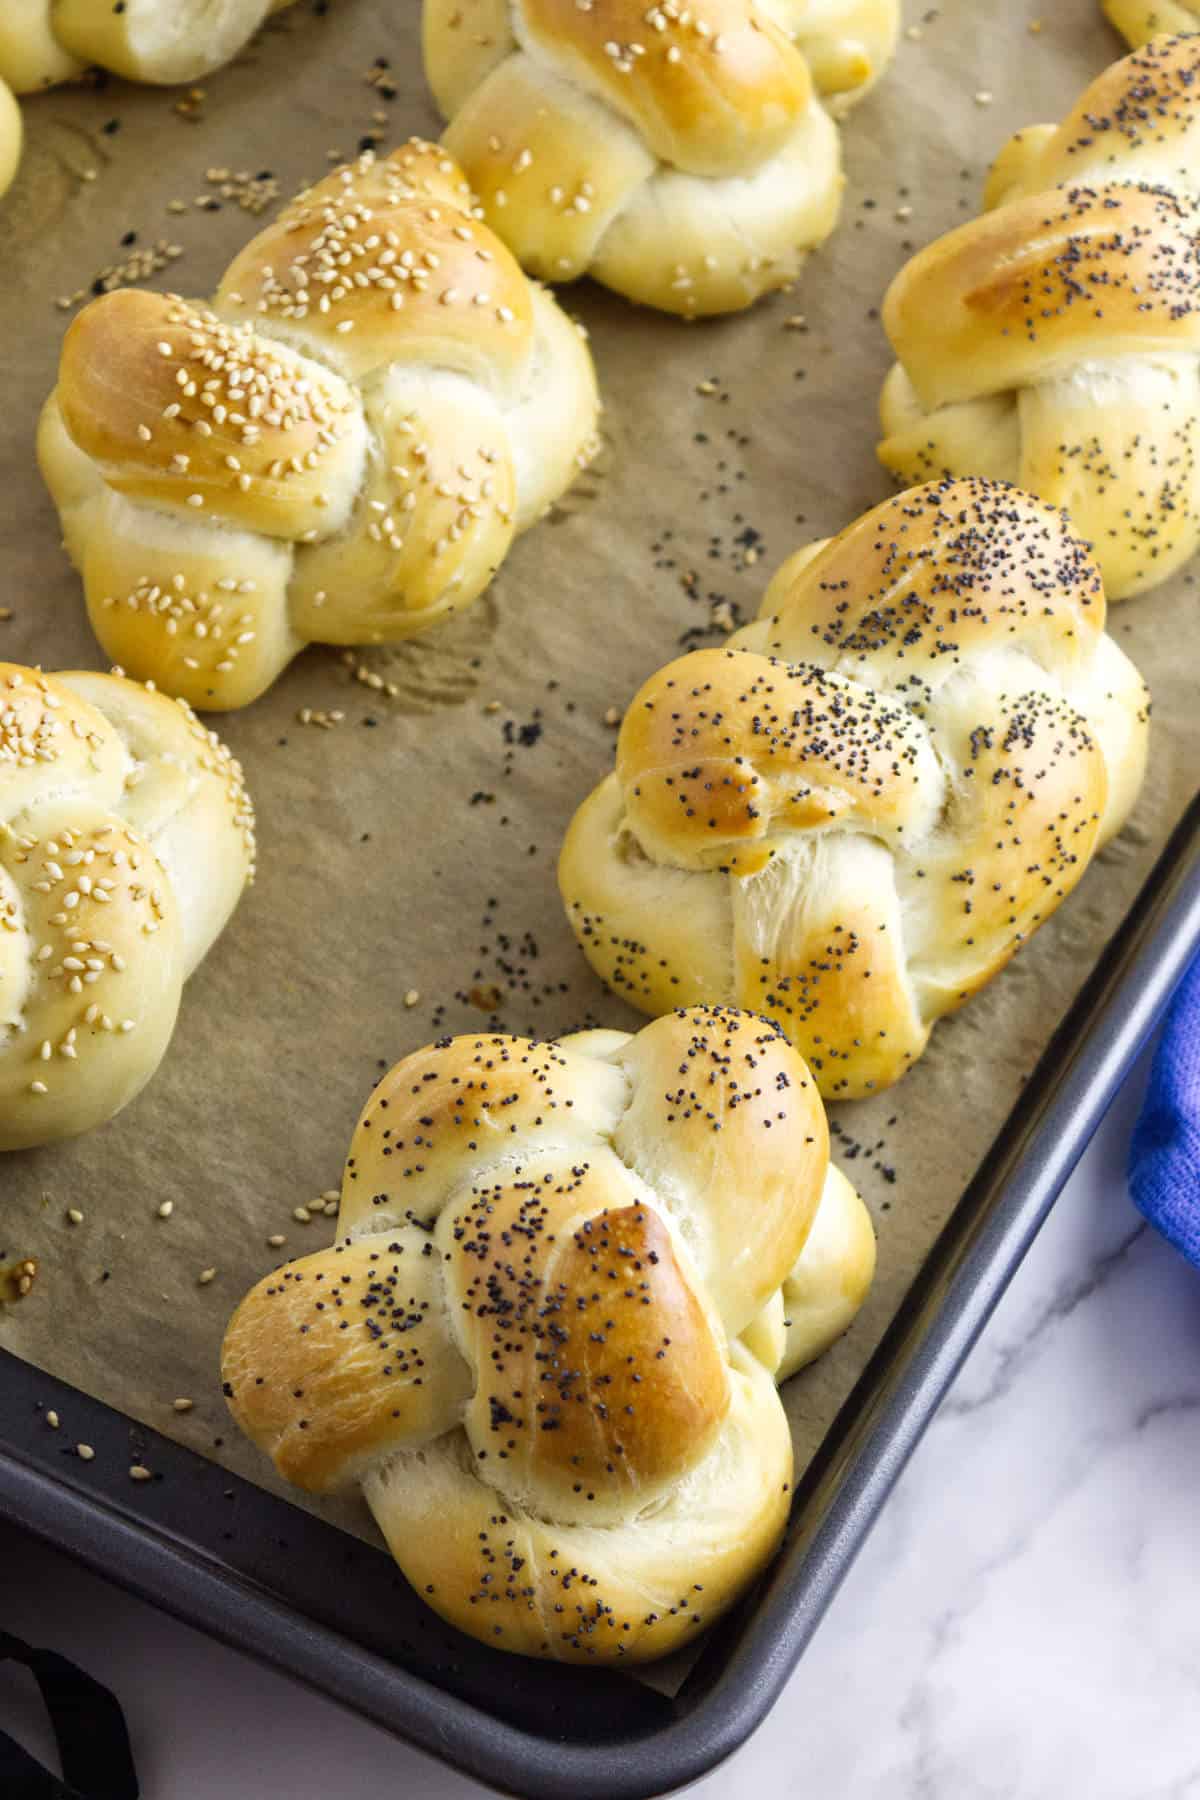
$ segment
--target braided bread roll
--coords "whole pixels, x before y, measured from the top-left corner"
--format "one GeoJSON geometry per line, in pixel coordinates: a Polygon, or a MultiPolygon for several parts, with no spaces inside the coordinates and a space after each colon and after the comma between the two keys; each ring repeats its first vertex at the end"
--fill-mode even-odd
{"type": "Polygon", "coordinates": [[[591,452],[598,408],[591,360],[578,330],[478,220],[459,169],[441,149],[415,140],[380,162],[368,154],[320,182],[249,243],[225,274],[212,308],[131,288],[100,297],[77,315],[64,340],[58,385],[43,413],[37,448],[100,643],[123,666],[201,709],[238,708],[259,696],[306,643],[369,644],[408,638],[474,601],[490,580],[516,534],[544,514],[591,452]]]}
{"type": "Polygon", "coordinates": [[[775,1381],[818,1353],[848,1324],[870,1287],[874,1237],[863,1203],[829,1163],[826,1117],[803,1062],[771,1023],[726,1009],[689,1009],[659,1020],[635,1036],[593,1031],[550,1044],[496,1035],[449,1039],[404,1059],[379,1084],[360,1119],[346,1164],[336,1245],[269,1274],[239,1306],[222,1353],[225,1390],[234,1417],[290,1481],[318,1494],[359,1484],[405,1576],[445,1619],[495,1647],[569,1661],[650,1660],[684,1642],[731,1604],[774,1551],[788,1515],[793,1450],[775,1381]]]}
{"type": "Polygon", "coordinates": [[[1200,204],[1200,38],[1164,39],[1114,65],[1090,87],[1061,128],[1034,127],[1011,140],[991,172],[984,216],[947,234],[912,260],[891,284],[883,321],[899,360],[883,388],[881,461],[908,482],[948,472],[1008,479],[1069,510],[1080,534],[1093,543],[1110,598],[1117,599],[1155,587],[1184,564],[1200,544],[1200,461],[1196,455],[1200,402],[1200,204]]]}
{"type": "Polygon", "coordinates": [[[171,1037],[184,983],[227,922],[254,869],[254,821],[240,766],[188,708],[122,677],[80,672],[53,675],[0,663],[0,1150],[27,1148],[76,1134],[106,1121],[136,1095],[157,1069],[171,1037]]]}
{"type": "Polygon", "coordinates": [[[577,811],[561,851],[559,883],[574,931],[592,967],[623,999],[653,1015],[679,1004],[734,1003],[774,1017],[808,1061],[826,1098],[857,1098],[895,1082],[924,1051],[934,1022],[984,985],[1077,884],[1094,853],[1121,827],[1140,789],[1146,751],[1148,698],[1138,673],[1105,631],[1105,596],[1095,564],[1060,512],[1014,489],[981,480],[921,487],[873,509],[834,540],[795,555],[770,584],[759,620],[733,637],[730,649],[697,651],[657,671],[631,704],[619,734],[616,769],[577,811]]]}
{"type": "Polygon", "coordinates": [[[444,138],[478,193],[488,222],[530,273],[555,282],[590,276],[636,301],[688,317],[739,310],[795,278],[808,251],[828,237],[838,218],[843,182],[838,134],[829,111],[843,112],[874,83],[892,54],[900,24],[897,0],[661,0],[543,0],[424,0],[424,48],[427,77],[449,127],[444,138]]]}
{"type": "Polygon", "coordinates": [[[229,62],[248,42],[269,15],[290,5],[293,0],[119,0],[8,0],[0,8],[0,78],[18,93],[32,93],[79,77],[90,64],[137,82],[166,85],[195,81],[229,62]]]}
{"type": "Polygon", "coordinates": [[[1195,32],[1200,26],[1200,0],[1102,0],[1104,14],[1135,49],[1162,33],[1195,32]]]}

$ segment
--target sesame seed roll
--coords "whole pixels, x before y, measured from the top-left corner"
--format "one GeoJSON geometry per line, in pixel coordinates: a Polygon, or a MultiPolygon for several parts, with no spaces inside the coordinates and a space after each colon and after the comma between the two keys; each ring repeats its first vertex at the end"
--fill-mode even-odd
{"type": "Polygon", "coordinates": [[[844,111],[873,85],[893,53],[899,25],[898,0],[830,0],[815,9],[802,0],[556,0],[424,0],[424,46],[427,77],[449,126],[444,141],[468,173],[489,223],[529,272],[549,281],[569,281],[586,274],[634,300],[688,317],[738,310],[793,280],[810,250],[828,237],[838,219],[843,181],[835,114],[844,111]]]}
{"type": "Polygon", "coordinates": [[[74,1135],[104,1122],[135,1096],[154,1073],[169,1043],[185,982],[226,924],[254,868],[254,816],[239,764],[187,707],[120,676],[78,672],[53,675],[0,662],[0,1150],[25,1148],[74,1135]]]}
{"type": "Polygon", "coordinates": [[[132,289],[105,294],[79,313],[65,335],[57,387],[44,408],[37,448],[99,641],[120,665],[204,710],[240,707],[259,696],[306,643],[375,644],[411,637],[471,603],[484,590],[513,540],[559,497],[593,448],[598,407],[592,365],[579,332],[479,220],[460,170],[442,150],[415,140],[380,161],[368,152],[294,201],[234,259],[211,306],[132,289]]]}

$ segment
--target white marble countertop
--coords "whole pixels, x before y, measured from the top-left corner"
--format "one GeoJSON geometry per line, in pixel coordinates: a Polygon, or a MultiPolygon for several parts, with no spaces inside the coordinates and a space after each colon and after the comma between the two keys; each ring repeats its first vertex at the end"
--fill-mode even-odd
{"type": "MultiPolygon", "coordinates": [[[[1126,1196],[1122,1168],[1141,1077],[1135,1077],[1107,1120],[910,1467],[774,1714],[739,1755],[692,1791],[708,1800],[822,1796],[842,1800],[1200,1800],[1200,1583],[1196,1525],[1200,1475],[1200,1277],[1140,1223],[1126,1196]]],[[[395,1793],[425,1800],[466,1800],[485,1791],[299,1687],[188,1630],[0,1525],[1,1623],[36,1642],[64,1649],[117,1689],[126,1706],[147,1800],[358,1800],[395,1793]]],[[[0,1666],[0,1722],[48,1761],[53,1754],[26,1676],[0,1666]]]]}

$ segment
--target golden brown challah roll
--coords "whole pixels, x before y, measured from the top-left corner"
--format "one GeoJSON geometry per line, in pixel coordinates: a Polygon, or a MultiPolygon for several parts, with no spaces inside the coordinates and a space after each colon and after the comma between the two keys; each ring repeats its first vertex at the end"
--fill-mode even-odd
{"type": "Polygon", "coordinates": [[[1077,530],[1092,543],[1112,600],[1156,586],[1190,558],[1200,542],[1200,469],[1196,437],[1200,412],[1200,204],[1200,37],[1163,39],[1112,67],[1091,86],[1061,128],[1034,127],[1010,141],[991,173],[984,216],[949,233],[910,261],[888,292],[883,321],[899,360],[883,392],[881,460],[908,482],[948,472],[1010,479],[1071,512],[1077,530]]]}
{"type": "Polygon", "coordinates": [[[404,1574],[446,1619],[495,1647],[566,1660],[644,1660],[665,1654],[714,1619],[764,1566],[786,1522],[792,1469],[790,1434],[774,1381],[819,1351],[848,1324],[871,1283],[875,1239],[862,1201],[829,1164],[825,1115],[803,1061],[771,1023],[728,1009],[689,1009],[659,1020],[636,1035],[595,1031],[549,1044],[496,1035],[448,1039],[406,1058],[380,1082],[360,1119],[346,1164],[336,1246],[277,1269],[245,1298],[226,1334],[222,1370],[232,1414],[290,1481],[317,1493],[360,1484],[404,1574]]]}
{"type": "Polygon", "coordinates": [[[1097,849],[1122,826],[1140,787],[1146,748],[1148,698],[1136,670],[1105,631],[1105,599],[1096,566],[1060,512],[1010,487],[977,479],[918,488],[875,508],[831,542],[797,554],[770,584],[761,616],[721,650],[696,651],[654,674],[630,706],[620,732],[616,768],[575,814],[560,857],[560,885],[573,927],[592,966],[627,1001],[653,1015],[679,1004],[731,1002],[774,1017],[808,1060],[824,1096],[854,1099],[896,1081],[923,1052],[933,1024],[983,985],[1073,889],[1097,849]]]}
{"type": "Polygon", "coordinates": [[[899,25],[899,0],[665,0],[650,6],[636,0],[424,0],[424,39],[427,76],[449,126],[445,139],[479,194],[487,220],[529,272],[553,281],[588,275],[634,300],[687,317],[738,310],[794,279],[808,251],[828,237],[836,222],[843,183],[837,130],[827,109],[843,111],[873,83],[892,54],[899,25]]]}
{"type": "Polygon", "coordinates": [[[32,93],[78,76],[91,64],[140,83],[167,84],[195,81],[231,60],[247,43],[269,14],[290,5],[293,0],[118,0],[4,0],[0,10],[0,78],[18,93],[32,93]]]}
{"type": "Polygon", "coordinates": [[[1159,33],[1195,32],[1200,26],[1200,0],[1102,0],[1104,14],[1135,48],[1144,45],[1159,33]]]}
{"type": "Polygon", "coordinates": [[[119,676],[79,672],[54,675],[0,663],[0,1150],[24,1148],[82,1132],[107,1120],[139,1092],[156,1070],[172,1033],[184,982],[221,932],[254,870],[253,814],[238,763],[187,707],[119,676]]]}
{"type": "Polygon", "coordinates": [[[368,154],[324,179],[249,243],[227,272],[212,307],[130,289],[100,297],[75,319],[64,342],[58,385],[43,413],[37,448],[101,644],[122,666],[203,709],[230,709],[256,699],[306,643],[373,644],[414,635],[476,599],[519,532],[534,522],[567,486],[593,444],[597,403],[591,360],[578,330],[478,220],[460,171],[442,149],[415,140],[380,162],[368,154]]]}

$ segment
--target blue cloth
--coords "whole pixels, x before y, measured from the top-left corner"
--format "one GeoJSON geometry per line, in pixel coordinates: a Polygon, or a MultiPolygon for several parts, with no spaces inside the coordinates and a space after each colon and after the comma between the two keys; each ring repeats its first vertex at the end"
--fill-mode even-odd
{"type": "Polygon", "coordinates": [[[1200,1268],[1200,957],[1191,966],[1172,1002],[1152,1069],[1148,1092],[1131,1142],[1129,1179],[1134,1201],[1146,1218],[1190,1261],[1200,1268]]]}

